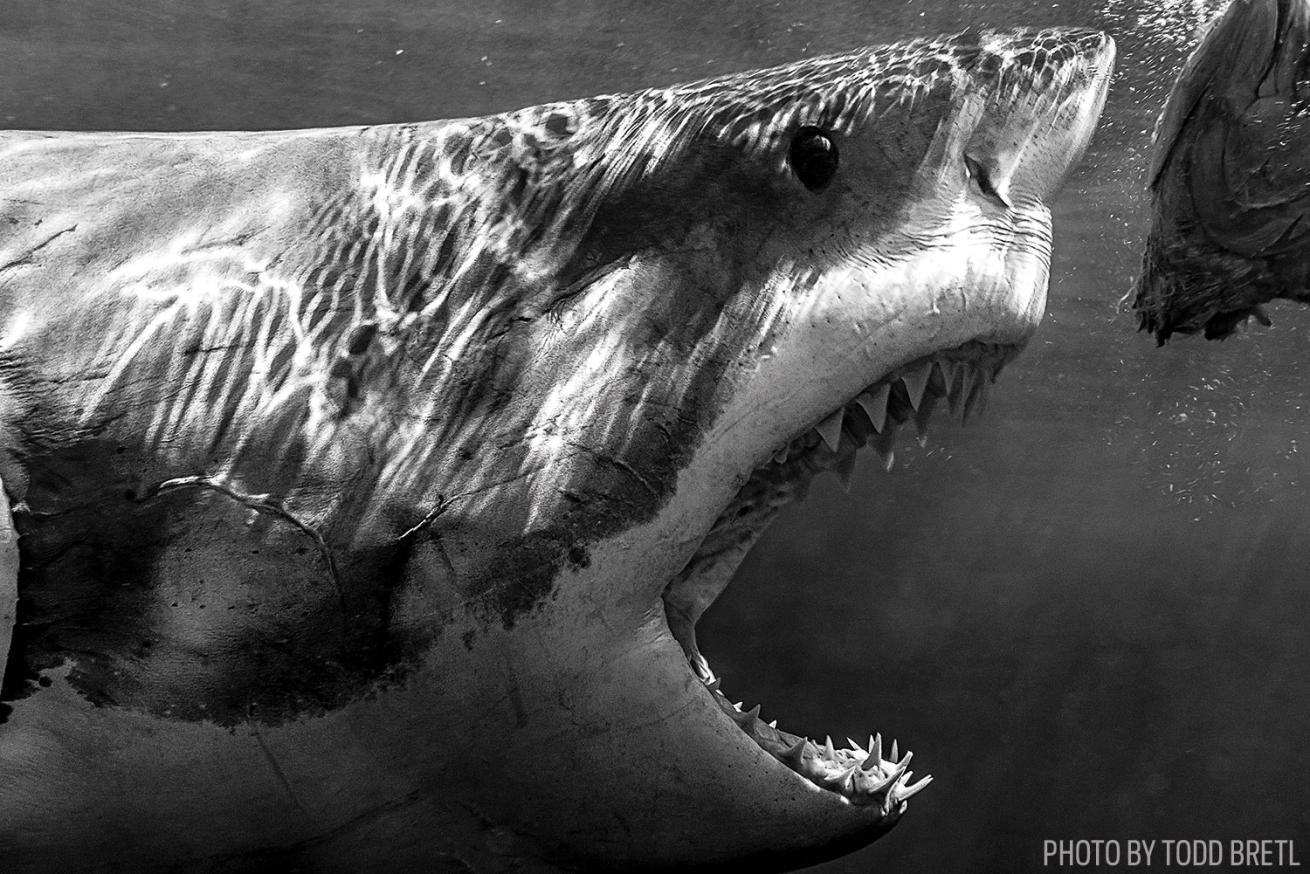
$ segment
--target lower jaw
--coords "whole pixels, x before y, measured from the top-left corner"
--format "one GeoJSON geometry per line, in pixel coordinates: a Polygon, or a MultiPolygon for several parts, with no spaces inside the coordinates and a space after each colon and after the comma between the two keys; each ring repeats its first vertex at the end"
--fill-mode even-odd
{"type": "Polygon", "coordinates": [[[902,757],[895,740],[890,745],[889,758],[885,758],[881,734],[871,735],[865,748],[849,738],[845,747],[837,747],[829,736],[822,744],[777,728],[776,720],[766,723],[759,718],[760,706],[744,711],[740,702],[733,704],[720,690],[720,682],[717,678],[707,685],[720,709],[760,747],[797,774],[820,788],[837,794],[855,806],[877,805],[884,817],[903,812],[908,799],[926,787],[932,780],[930,774],[911,784],[913,772],[907,769],[913,754],[907,750],[902,757]]]}
{"type": "Polygon", "coordinates": [[[717,521],[688,568],[664,593],[671,628],[687,655],[693,671],[708,688],[721,711],[758,746],[798,776],[856,806],[877,806],[884,817],[899,816],[910,798],[931,783],[931,775],[911,783],[910,752],[901,753],[895,740],[885,750],[880,734],[871,735],[864,746],[852,739],[839,748],[829,736],[821,742],[787,732],[759,718],[760,706],[747,710],[729,700],[696,644],[694,622],[722,588],[758,534],[785,503],[804,496],[814,475],[832,469],[847,483],[859,449],[871,445],[889,471],[894,463],[893,445],[898,427],[913,418],[922,444],[929,417],[943,398],[951,410],[966,416],[984,405],[987,386],[1019,349],[973,342],[914,362],[885,376],[776,451],[753,475],[717,521]],[[722,581],[711,586],[694,577],[697,568],[712,568],[722,581]]]}

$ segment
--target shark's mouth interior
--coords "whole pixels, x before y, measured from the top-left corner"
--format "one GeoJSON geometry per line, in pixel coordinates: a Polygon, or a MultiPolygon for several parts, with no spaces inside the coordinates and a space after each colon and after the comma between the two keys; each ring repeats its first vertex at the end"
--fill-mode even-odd
{"type": "Polygon", "coordinates": [[[756,744],[796,774],[856,805],[879,805],[885,815],[901,811],[906,800],[924,788],[933,779],[929,775],[912,782],[911,752],[902,753],[894,740],[886,747],[877,733],[864,744],[848,739],[843,746],[794,734],[760,719],[760,705],[747,709],[728,698],[696,643],[695,622],[725,585],[748,550],[782,506],[804,496],[814,475],[831,469],[848,482],[858,451],[871,445],[889,471],[893,462],[893,446],[899,426],[913,420],[921,443],[933,412],[943,407],[966,418],[985,403],[987,387],[1019,348],[975,341],[919,359],[886,374],[819,421],[794,436],[757,469],[714,524],[686,568],[665,590],[664,599],[670,628],[686,653],[692,670],[707,687],[721,710],[756,744]]]}

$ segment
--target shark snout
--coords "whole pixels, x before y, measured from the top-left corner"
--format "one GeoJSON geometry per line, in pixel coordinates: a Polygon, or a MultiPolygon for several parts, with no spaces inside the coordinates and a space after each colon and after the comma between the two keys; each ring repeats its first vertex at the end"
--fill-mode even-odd
{"type": "Polygon", "coordinates": [[[988,107],[965,147],[965,158],[986,175],[985,183],[1005,205],[1049,203],[1064,183],[1071,169],[1080,161],[1099,120],[1114,67],[1115,43],[1106,33],[1086,29],[1031,29],[983,37],[983,49],[972,71],[987,96],[988,107]]]}

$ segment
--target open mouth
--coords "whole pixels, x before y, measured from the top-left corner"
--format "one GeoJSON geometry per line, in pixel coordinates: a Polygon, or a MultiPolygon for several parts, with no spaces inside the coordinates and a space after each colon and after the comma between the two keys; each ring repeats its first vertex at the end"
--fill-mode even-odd
{"type": "Polygon", "coordinates": [[[859,450],[871,446],[890,471],[898,428],[912,420],[921,443],[925,438],[930,417],[943,406],[966,419],[985,404],[987,388],[1020,347],[975,341],[913,361],[887,374],[778,448],[751,476],[712,527],[686,568],[663,592],[670,629],[686,653],[690,667],[711,694],[721,710],[748,738],[793,772],[820,789],[837,794],[853,805],[878,805],[885,817],[903,812],[906,801],[931,783],[931,775],[913,781],[910,751],[902,753],[895,740],[885,747],[880,734],[872,734],[864,745],[849,739],[841,746],[785,731],[760,718],[760,705],[747,709],[729,699],[696,642],[695,622],[721,592],[746,553],[780,508],[803,497],[816,474],[831,470],[848,482],[859,450]]]}

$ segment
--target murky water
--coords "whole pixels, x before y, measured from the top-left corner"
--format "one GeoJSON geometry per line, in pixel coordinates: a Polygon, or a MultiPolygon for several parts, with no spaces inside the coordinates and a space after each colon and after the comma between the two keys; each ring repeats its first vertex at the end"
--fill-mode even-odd
{"type": "Polygon", "coordinates": [[[1308,313],[1286,304],[1272,308],[1275,324],[1218,344],[1180,339],[1157,351],[1119,304],[1135,273],[1148,218],[1142,189],[1151,126],[1178,65],[1217,3],[1140,0],[933,2],[541,2],[212,2],[192,8],[164,0],[0,1],[0,121],[10,127],[108,129],[264,128],[407,120],[491,112],[557,98],[642,87],[976,24],[1088,24],[1112,31],[1120,43],[1119,73],[1092,153],[1056,206],[1057,242],[1048,317],[1030,349],[1001,377],[985,416],[963,427],[941,418],[926,449],[907,441],[890,476],[868,457],[848,495],[827,478],[777,524],[702,625],[701,640],[727,687],[795,731],[862,738],[874,727],[916,749],[915,765],[938,777],[893,835],[823,871],[1015,871],[1041,868],[1044,839],[1303,838],[1310,836],[1310,512],[1310,398],[1306,386],[1308,313]]]}

